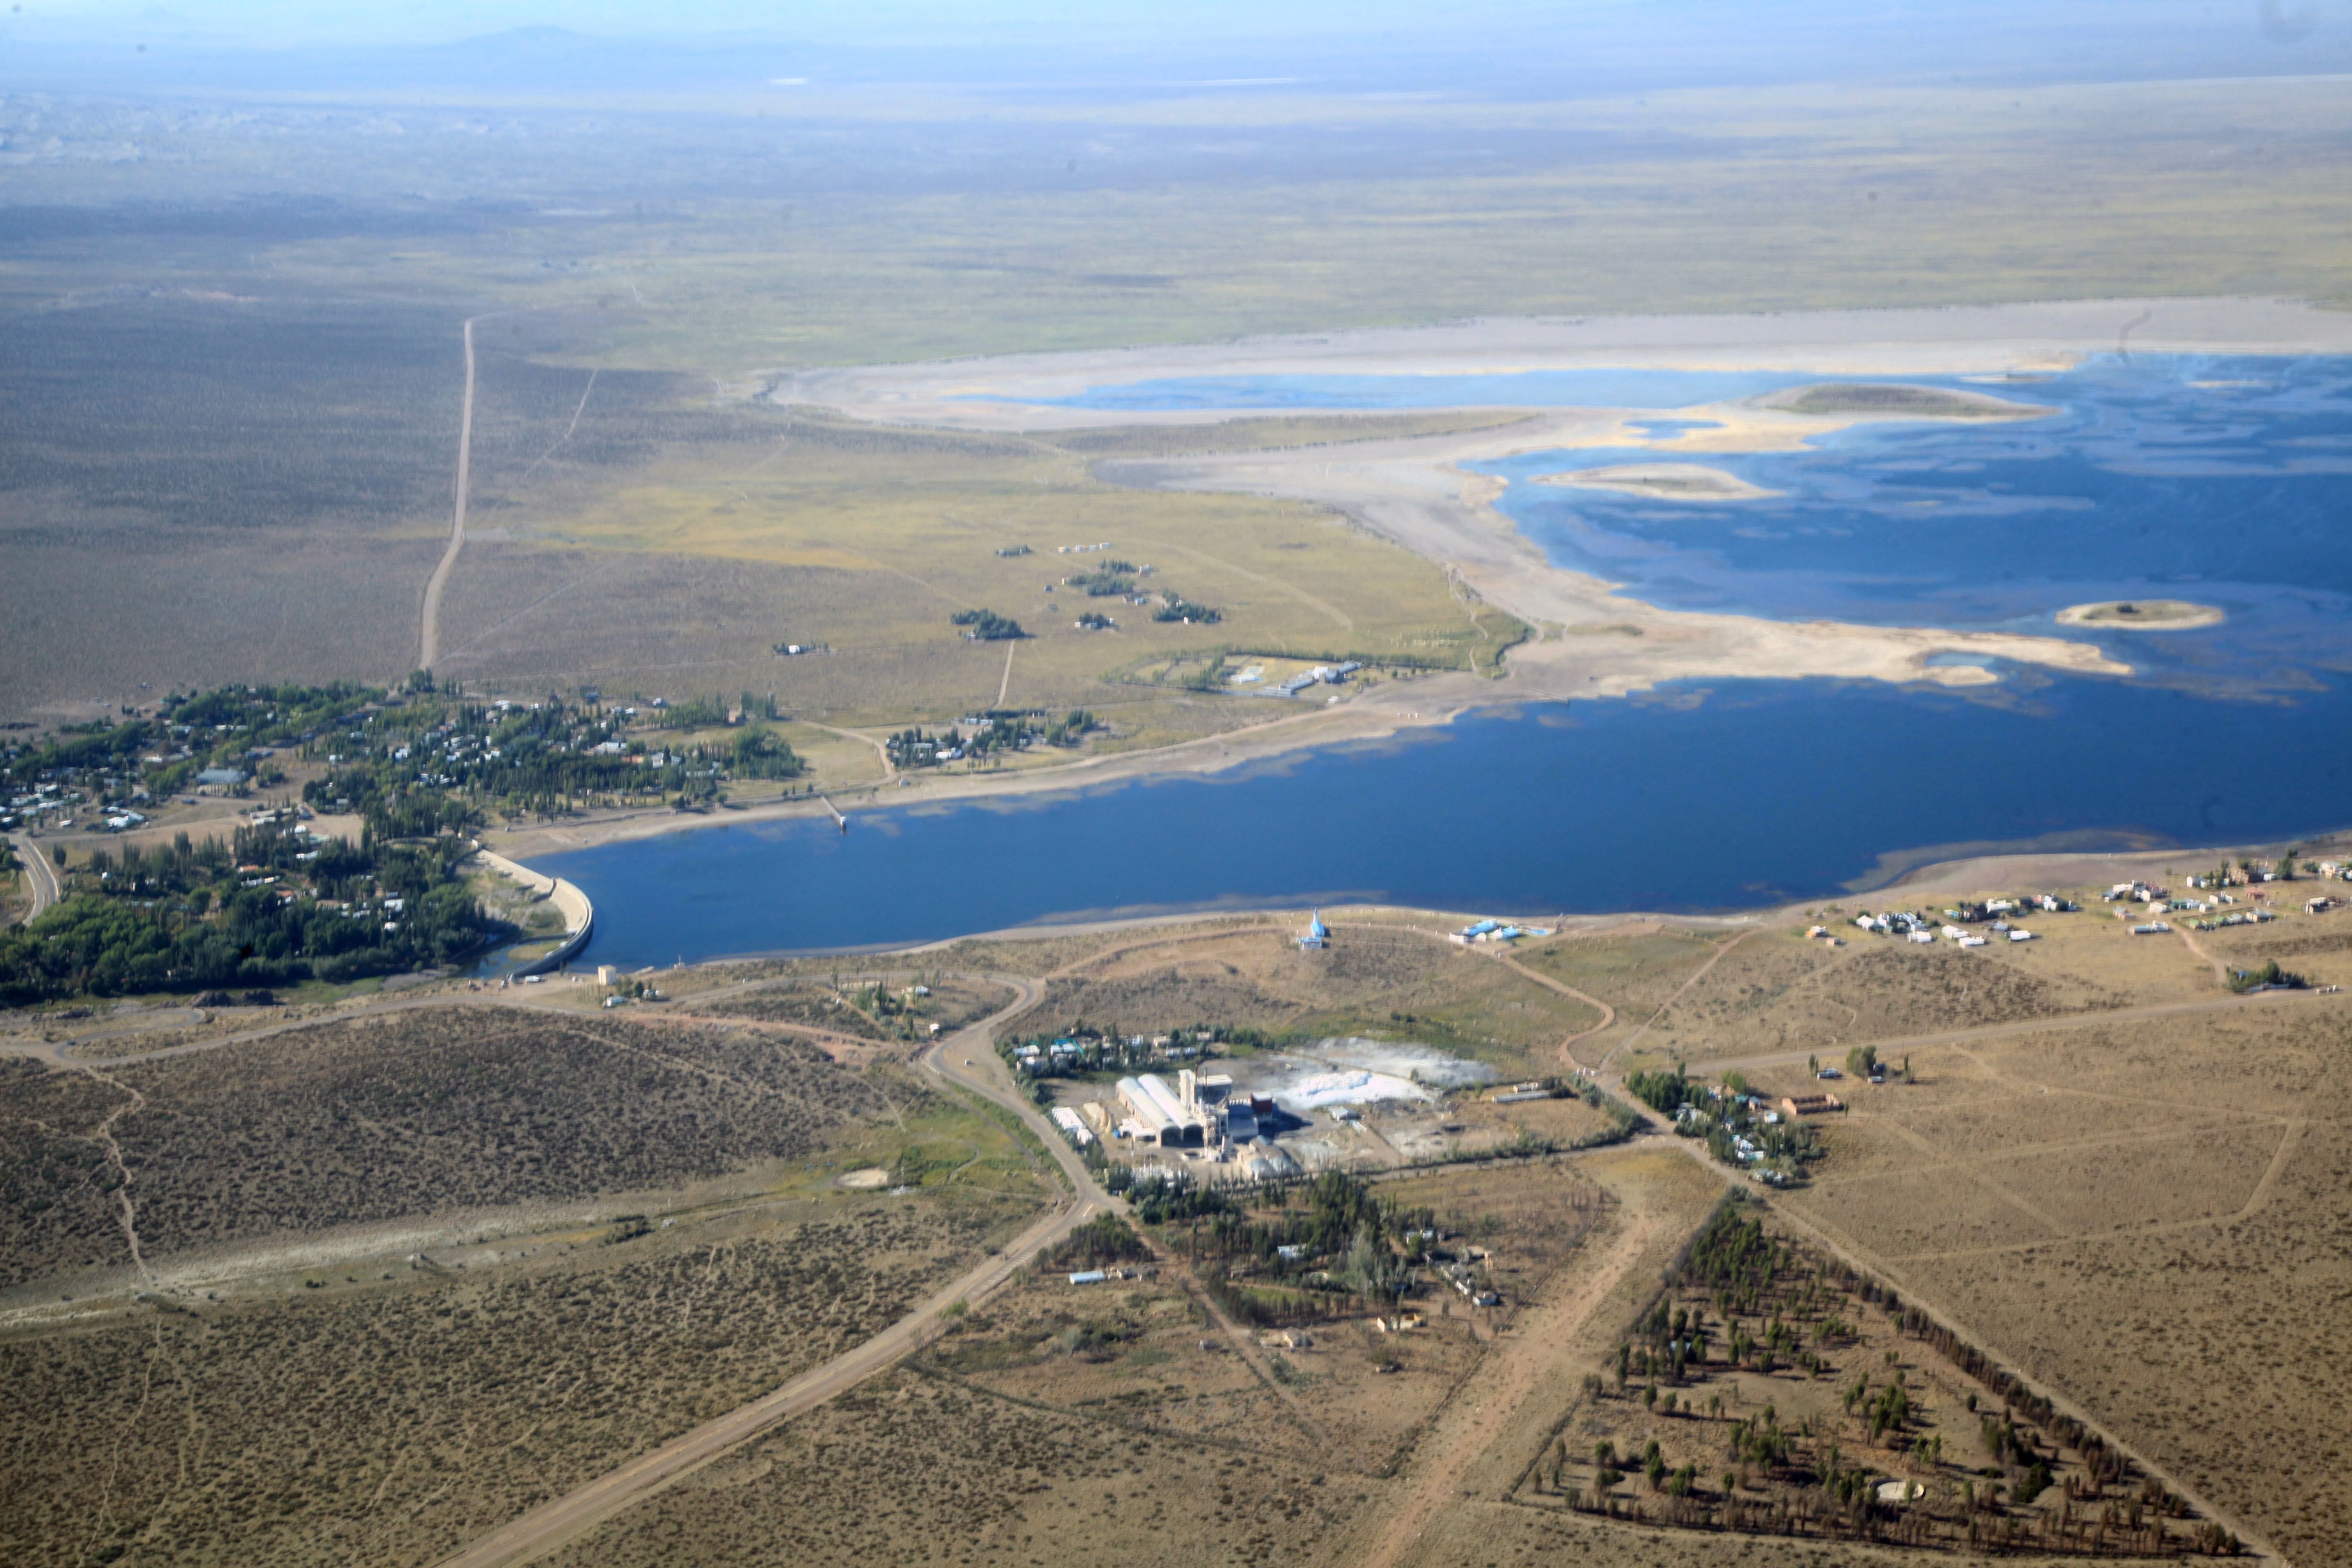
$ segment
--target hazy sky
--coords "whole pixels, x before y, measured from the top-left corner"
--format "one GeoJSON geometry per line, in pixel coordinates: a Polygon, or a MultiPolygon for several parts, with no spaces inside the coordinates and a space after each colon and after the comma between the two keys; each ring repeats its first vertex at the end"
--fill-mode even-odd
{"type": "MultiPolygon", "coordinates": [[[[595,34],[751,32],[828,42],[868,43],[1016,34],[1091,39],[1270,36],[1427,28],[1433,14],[1426,0],[803,0],[782,4],[746,0],[195,0],[163,5],[119,0],[8,0],[26,30],[103,36],[115,30],[207,34],[254,42],[437,41],[524,26],[556,26],[595,34]]],[[[1469,0],[1444,8],[1446,17],[1503,26],[1520,17],[1558,19],[1565,10],[1625,10],[1651,0],[1553,0],[1539,7],[1509,0],[1469,0]]]]}
{"type": "Polygon", "coordinates": [[[1798,80],[2040,81],[2352,72],[2352,0],[0,0],[0,80],[119,85],[275,80],[277,86],[482,79],[556,87],[717,80],[731,70],[872,79],[1016,79],[1041,87],[1194,76],[1311,81],[1328,90],[1429,85],[1521,96],[1798,80]],[[511,39],[496,47],[459,51],[428,47],[527,27],[562,28],[584,39],[511,39]]]}

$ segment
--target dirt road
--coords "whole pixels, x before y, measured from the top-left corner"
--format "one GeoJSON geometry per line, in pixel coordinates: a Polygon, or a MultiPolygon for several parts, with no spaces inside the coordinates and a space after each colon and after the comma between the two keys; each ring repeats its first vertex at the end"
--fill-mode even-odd
{"type": "Polygon", "coordinates": [[[430,669],[437,658],[439,637],[439,612],[444,591],[464,544],[469,487],[470,441],[476,398],[475,323],[503,312],[493,312],[467,319],[463,325],[465,375],[451,537],[426,586],[421,612],[420,640],[416,668],[430,669]]]}
{"type": "Polygon", "coordinates": [[[1097,1213],[1123,1206],[1103,1191],[1071,1146],[1017,1090],[993,1045],[995,1030],[1038,1004],[1044,988],[1026,977],[979,976],[1013,989],[1014,1000],[985,1019],[940,1041],[918,1058],[925,1068],[946,1081],[1015,1113],[1044,1144],[1068,1183],[1071,1195],[999,1253],[943,1289],[883,1332],[760,1398],[642,1455],[622,1467],[523,1515],[441,1562],[440,1568],[503,1568],[534,1560],[581,1538],[629,1507],[775,1425],[819,1405],[888,1366],[935,1335],[940,1311],[958,1300],[975,1299],[1003,1284],[1024,1263],[1097,1213]]]}
{"type": "MultiPolygon", "coordinates": [[[[2152,1461],[2143,1451],[2123,1441],[2076,1402],[2023,1372],[2018,1359],[2003,1353],[1996,1341],[1974,1329],[1942,1302],[1923,1292],[1916,1280],[1876,1255],[1848,1247],[1786,1204],[1767,1199],[1775,1215],[1793,1230],[1848,1265],[1895,1285],[1906,1301],[1996,1358],[2032,1391],[2049,1399],[2054,1407],[2097,1434],[2116,1452],[2127,1456],[2138,1468],[2243,1542],[2258,1556],[2283,1563],[2274,1548],[2174,1472],[2152,1461]]],[[[1734,1192],[1757,1195],[1738,1173],[1716,1163],[1700,1141],[1674,1136],[1671,1124],[1661,1115],[1629,1099],[1628,1102],[1654,1131],[1734,1192]]],[[[2204,1010],[2219,1005],[2209,1002],[2127,1010],[2137,1016],[2204,1010]]],[[[2053,1026],[2051,1022],[2028,1026],[2003,1026],[1988,1030],[1955,1032],[1958,1036],[1974,1038],[2053,1026]]],[[[1759,1063],[1790,1058],[1757,1058],[1759,1063]]],[[[1933,1037],[1914,1043],[1948,1038],[1933,1037]]],[[[2081,1022],[2079,1017],[2053,1023],[2081,1022]]]]}
{"type": "Polygon", "coordinates": [[[1543,1377],[1656,1237],[1656,1219],[1647,1215],[1628,1219],[1601,1250],[1579,1257],[1570,1287],[1559,1299],[1543,1302],[1528,1312],[1516,1335],[1499,1343],[1445,1413],[1415,1473],[1409,1494],[1392,1517],[1384,1522],[1378,1547],[1363,1561],[1362,1568],[1390,1568],[1418,1542],[1442,1512],[1461,1503],[1465,1473],[1502,1437],[1512,1417],[1535,1392],[1543,1377]]]}

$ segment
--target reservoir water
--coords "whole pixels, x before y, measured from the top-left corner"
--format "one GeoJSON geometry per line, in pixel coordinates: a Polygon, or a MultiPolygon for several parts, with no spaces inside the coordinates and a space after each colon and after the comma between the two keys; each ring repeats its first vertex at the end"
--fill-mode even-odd
{"type": "Polygon", "coordinates": [[[1387,744],[1339,748],[1213,779],[1182,778],[1026,800],[866,812],[845,837],[823,822],[698,829],[541,861],[587,889],[600,913],[591,959],[633,965],[733,954],[904,944],[1033,922],[1240,907],[1373,901],[1526,916],[1625,910],[1701,910],[1832,894],[1922,858],[2007,847],[2099,848],[2254,842],[2352,826],[2352,359],[2108,356],[2031,380],[1904,378],[2044,406],[2031,421],[1872,421],[1775,453],[1677,452],[1709,426],[1703,406],[1822,379],[1801,374],[1596,370],[1507,375],[1217,378],[1098,387],[1061,402],[1112,409],[1586,406],[1630,409],[1622,445],[1528,454],[1486,466],[1510,483],[1500,505],[1556,563],[1601,575],[1660,605],[1783,617],[2016,630],[2095,640],[2136,669],[2132,679],[2065,679],[1993,664],[1998,685],[1967,690],[1821,681],[1735,683],[1475,718],[1387,744]],[[1579,468],[1673,459],[1721,468],[1775,495],[1741,500],[1665,500],[1535,482],[1579,468]],[[2138,633],[2059,627],[2054,612],[2077,602],[2162,596],[2219,605],[2228,619],[2208,630],[2138,633]]]}
{"type": "Polygon", "coordinates": [[[2352,819],[2352,683],[2324,683],[2286,699],[2223,700],[2132,683],[2009,673],[2004,685],[1969,694],[1832,681],[1724,683],[1640,700],[1538,707],[1470,719],[1391,742],[1336,748],[1213,778],[1178,778],[1004,803],[859,812],[845,837],[824,820],[697,829],[534,860],[586,889],[599,911],[588,961],[633,966],[756,952],[904,944],[1033,922],[1225,908],[1373,901],[1524,915],[1629,910],[1700,910],[1829,894],[1888,868],[1887,857],[2018,847],[2095,848],[2224,843],[2309,834],[2352,819]]]}

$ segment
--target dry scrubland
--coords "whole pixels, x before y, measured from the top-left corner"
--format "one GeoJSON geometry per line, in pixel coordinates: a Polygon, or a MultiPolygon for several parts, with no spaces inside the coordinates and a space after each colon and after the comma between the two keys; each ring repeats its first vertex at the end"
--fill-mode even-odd
{"type": "MultiPolygon", "coordinates": [[[[1132,149],[1136,170],[1043,189],[1024,172],[1005,186],[959,154],[982,125],[969,108],[900,99],[805,98],[810,115],[842,115],[919,147],[931,168],[877,170],[814,203],[709,193],[707,147],[737,136],[772,158],[782,106],[772,92],[731,105],[712,100],[692,159],[613,125],[606,175],[677,189],[683,222],[648,228],[637,215],[473,226],[384,246],[380,237],[308,237],[268,247],[282,287],[428,286],[468,296],[607,312],[601,363],[656,368],[858,363],[1499,315],[1737,311],[2151,295],[2270,293],[2337,300],[2351,295],[2339,97],[2326,78],[1867,89],[1848,84],[1486,104],[1301,93],[1153,98],[1110,107],[987,100],[990,121],[1067,136],[1090,122],[1132,149]],[[1262,163],[1208,174],[1153,159],[1214,139],[1265,149],[1262,163]],[[1338,169],[1335,178],[1299,179],[1299,165],[1338,169]]],[[[316,137],[199,152],[198,177],[267,159],[281,190],[415,180],[380,139],[316,137]]],[[[544,165],[515,162],[529,141],[422,134],[468,178],[546,194],[544,165]]],[[[171,177],[184,200],[191,165],[160,161],[143,169],[79,165],[69,201],[171,177]]],[[[857,137],[827,137],[827,161],[861,153],[857,137]]]]}
{"type": "Polygon", "coordinates": [[[1527,952],[1522,962],[1613,1004],[1620,1014],[1612,1028],[1579,1049],[1587,1059],[1630,1042],[1633,1065],[1722,1062],[1771,1053],[1809,1052],[1837,1061],[1851,1045],[1937,1032],[2199,999],[2215,994],[2211,969],[2179,941],[2135,939],[2101,910],[2033,919],[2037,941],[1966,952],[1945,942],[1925,948],[1858,934],[1834,949],[1780,924],[1739,934],[1572,937],[1554,940],[1527,952]]]}
{"type": "MultiPolygon", "coordinates": [[[[1229,1279],[1263,1321],[1256,1330],[1229,1300],[1227,1314],[1214,1314],[1194,1272],[1218,1264],[1216,1249],[1172,1221],[1152,1235],[1159,1271],[1148,1279],[1076,1288],[1045,1262],[1021,1288],[969,1314],[922,1360],[923,1370],[1013,1402],[1080,1413],[1131,1433],[1275,1454],[1366,1479],[1391,1478],[1488,1349],[1518,1328],[1529,1302],[1572,1258],[1609,1205],[1605,1196],[1564,1163],[1546,1163],[1381,1182],[1376,1194],[1406,1209],[1427,1207],[1450,1237],[1475,1237],[1489,1254],[1480,1268],[1506,1298],[1502,1308],[1475,1311],[1441,1283],[1425,1286],[1408,1304],[1427,1320],[1418,1328],[1384,1332],[1364,1302],[1345,1297],[1317,1300],[1273,1290],[1252,1297],[1254,1274],[1245,1260],[1234,1265],[1229,1279]]],[[[1254,1219],[1282,1214],[1261,1206],[1254,1219]]]]}
{"type": "Polygon", "coordinates": [[[131,1204],[142,1252],[150,1262],[198,1247],[442,1211],[571,1199],[677,1184],[759,1162],[805,1158],[854,1121],[922,1108],[932,1097],[912,1083],[852,1073],[798,1041],[721,1030],[659,1027],[602,1018],[566,1021],[505,1008],[421,1008],[310,1027],[179,1058],[77,1074],[45,1074],[24,1064],[0,1082],[0,1206],[6,1283],[129,1261],[123,1205],[131,1204]]]}
{"type": "Polygon", "coordinates": [[[1324,1036],[1368,1035],[1431,1044],[1487,1061],[1506,1074],[1559,1071],[1559,1043],[1601,1021],[1591,1007],[1505,969],[1486,955],[1451,945],[1430,931],[1399,926],[1343,923],[1333,948],[1318,954],[1299,951],[1288,928],[1156,940],[1069,967],[1071,972],[1048,983],[1045,1000],[1031,1017],[1039,1026],[1060,1029],[1082,1022],[1129,1032],[1158,1032],[1200,1024],[1324,1036]]]}
{"type": "Polygon", "coordinates": [[[118,1327],[0,1342],[0,1373],[13,1412],[0,1462],[11,1506],[0,1513],[0,1556],[15,1563],[424,1563],[672,1435],[739,1405],[886,1327],[1005,1232],[1022,1205],[950,1194],[940,1200],[870,1198],[837,1215],[797,1220],[771,1215],[570,1250],[487,1278],[408,1269],[369,1289],[158,1313],[118,1327]]]}
{"type": "MultiPolygon", "coordinates": [[[[560,1554],[558,1563],[628,1565],[674,1561],[919,1563],[1360,1562],[1367,1527],[1405,1493],[1398,1468],[1478,1393],[1481,1369],[1514,1350],[1513,1312],[1475,1323],[1465,1311],[1400,1335],[1375,1335],[1361,1319],[1311,1326],[1305,1347],[1236,1347],[1184,1280],[1172,1225],[1153,1279],[1076,1289],[1048,1274],[1032,1277],[967,1317],[931,1353],[759,1441],[560,1554]]],[[[1452,1224],[1494,1220],[1516,1289],[1539,1300],[1562,1285],[1603,1197],[1567,1168],[1540,1164],[1383,1183],[1381,1194],[1437,1206],[1452,1224]]]]}
{"type": "MultiPolygon", "coordinates": [[[[1037,1153],[1000,1121],[920,1086],[891,1061],[854,1070],[776,1031],[468,1005],[420,1006],[292,1029],[181,1058],[52,1073],[16,1060],[0,1079],[6,1270],[15,1310],[0,1348],[12,1418],[0,1447],[0,1484],[20,1503],[0,1514],[0,1557],[11,1563],[425,1563],[689,1426],[724,1413],[877,1333],[1028,1223],[1044,1191],[1037,1153]],[[843,1173],[877,1168],[901,1193],[845,1189],[843,1173]],[[125,1266],[134,1228],[143,1266],[125,1266]]],[[[949,997],[967,1011],[992,988],[949,997]]]]}
{"type": "MultiPolygon", "coordinates": [[[[485,310],[476,457],[475,533],[445,606],[451,672],[522,689],[767,689],[767,643],[802,632],[859,651],[803,695],[845,710],[875,707],[908,677],[940,713],[994,693],[986,657],[885,636],[950,607],[942,594],[866,566],[805,564],[814,546],[943,531],[1059,528],[1139,544],[1192,597],[1235,608],[1233,637],[1327,640],[1348,628],[1231,569],[1289,583],[1298,561],[1181,537],[1274,512],[1239,500],[1146,500],[1076,488],[1021,496],[1020,460],[975,460],[969,489],[859,478],[856,495],[780,480],[740,402],[761,370],[1505,315],[1738,311],[2184,294],[2352,297],[2338,95],[2316,79],[1861,92],[1846,88],[1676,93],[1558,103],[1366,102],[1309,94],[1099,104],[992,100],[989,121],[898,97],[828,100],[821,199],[746,193],[718,171],[777,159],[779,100],[700,103],[691,136],[591,105],[500,109],[489,137],[457,105],[384,137],[373,110],[261,109],[119,121],[119,105],[43,102],[37,141],[144,151],[139,161],[35,160],[11,176],[22,207],[0,293],[12,344],[0,405],[0,506],[13,570],[0,580],[0,613],[27,651],[0,672],[0,710],[134,699],[139,685],[398,675],[413,658],[418,595],[446,535],[464,317],[485,310]],[[1118,173],[1039,189],[1030,137],[1059,141],[1089,123],[1127,147],[1118,173]],[[549,151],[593,127],[601,155],[560,158],[572,196],[551,210],[549,151]],[[745,544],[762,512],[797,513],[788,539],[745,544]],[[1251,151],[1237,163],[1192,162],[1203,139],[1251,151]],[[429,189],[467,189],[484,205],[417,203],[429,189]],[[615,514],[619,494],[653,526],[644,537],[615,514]]],[[[1351,541],[1309,592],[1370,633],[1456,627],[1445,604],[1381,624],[1395,585],[1359,571],[1351,541]]],[[[1122,633],[1116,658],[1043,646],[1030,700],[1070,703],[1103,671],[1160,645],[1122,633]]],[[[1076,473],[1078,454],[1180,449],[1192,437],[1079,437],[1030,460],[1076,473]]],[[[1223,717],[1168,700],[1138,733],[1210,732],[1223,717]]],[[[946,571],[947,595],[1000,584],[946,571]]],[[[1249,440],[1322,438],[1309,422],[1249,440]]]]}
{"type": "MultiPolygon", "coordinates": [[[[316,1025],[183,1058],[5,1078],[9,1267],[54,1298],[61,1272],[123,1258],[116,1140],[149,1262],[281,1244],[363,1218],[468,1207],[513,1214],[621,1188],[703,1194],[642,1204],[649,1221],[571,1219],[434,1254],[300,1270],[0,1337],[0,1373],[26,1414],[3,1445],[14,1560],[419,1562],[874,1331],[1034,1212],[1036,1159],[995,1121],[914,1087],[887,1039],[865,1069],[831,1062],[780,1025],[854,1037],[866,1015],[832,1005],[835,966],[824,959],[726,964],[677,975],[677,1006],[737,1026],[442,1005],[316,1025]],[[842,1190],[842,1173],[877,1167],[919,1189],[906,1199],[842,1190]]],[[[1440,1212],[1484,1247],[1507,1306],[1386,1334],[1343,1310],[1288,1346],[1228,1329],[1198,1283],[1184,1221],[1155,1228],[1150,1278],[1073,1289],[1048,1265],[971,1308],[930,1351],[625,1512],[558,1557],[576,1563],[1132,1562],[1507,1565],[1567,1555],[1612,1567],[1724,1554],[1752,1564],[1887,1562],[1885,1545],[1671,1530],[1577,1511],[1601,1437],[1696,1468],[1696,1506],[1717,1507],[1734,1419],[1837,1432],[1843,1459],[1946,1485],[1995,1462],[1964,1397],[1997,1389],[1858,1292],[1799,1308],[1811,1373],[1750,1364],[1661,1386],[1696,1416],[1614,1394],[1617,1346],[1659,1350],[1641,1321],[1722,1186],[1682,1145],[1658,1142],[1576,1158],[1397,1175],[1375,1190],[1440,1212]],[[1888,1399],[1890,1349],[1904,1373],[1907,1426],[1873,1436],[1843,1406],[1888,1399]]],[[[2118,1021],[2118,1006],[2221,999],[2211,965],[2179,939],[2135,941],[2097,913],[2038,919],[2042,942],[1975,952],[1627,923],[1523,946],[1517,962],[1614,1007],[1617,1023],[1575,1047],[1586,1061],[1644,1031],[1630,1058],[1723,1064],[1992,1023],[2019,1032],[1907,1048],[1918,1082],[1853,1085],[1808,1186],[1769,1198],[1766,1225],[1803,1249],[1783,1290],[1820,1279],[1817,1230],[1870,1272],[2305,1563],[2352,1550],[2331,1388],[2352,1377],[2335,1324],[2352,1277],[2332,1239],[2352,1218],[2352,1145],[2332,1119],[2352,1016],[2340,998],[2305,994],[2118,1021]]],[[[1260,921],[964,942],[923,959],[962,971],[1046,977],[1046,1000],[1018,1031],[1086,1019],[1143,1030],[1200,1021],[1423,1040],[1531,1071],[1601,1016],[1479,952],[1374,918],[1313,956],[1260,921]]],[[[2352,978],[2352,925],[2296,917],[2199,938],[2214,958],[2352,978]]],[[[840,984],[927,982],[943,1016],[984,1016],[1003,991],[908,963],[843,967],[840,984]]],[[[2060,1487],[2085,1481],[2084,1444],[2053,1416],[2028,1424],[2060,1487]]],[[[1669,1301],[1764,1338],[1769,1303],[1724,1308],[1703,1280],[1669,1301]]],[[[1759,1462],[1736,1494],[1765,1529],[1791,1493],[1759,1462]]],[[[1803,1085],[1801,1057],[1745,1068],[1767,1093],[1803,1085]]],[[[2077,1525],[2138,1487],[2137,1477],[2073,1506],[2077,1525]]]]}

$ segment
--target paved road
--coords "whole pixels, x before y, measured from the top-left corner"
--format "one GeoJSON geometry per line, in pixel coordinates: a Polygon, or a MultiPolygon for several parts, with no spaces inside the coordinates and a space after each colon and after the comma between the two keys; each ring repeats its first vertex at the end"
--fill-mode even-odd
{"type": "Polygon", "coordinates": [[[61,889],[54,870],[37,845],[21,833],[7,837],[25,868],[24,874],[29,883],[33,902],[24,922],[28,923],[60,900],[61,889]]]}
{"type": "Polygon", "coordinates": [[[1025,1262],[1099,1211],[1121,1206],[1101,1189],[1075,1151],[1017,1089],[993,1047],[994,1032],[1042,999],[1043,986],[1021,976],[987,975],[988,979],[1014,989],[1015,999],[998,1012],[929,1047],[919,1059],[925,1068],[955,1086],[1015,1112],[1038,1136],[1071,1184],[1071,1195],[994,1257],[934,1294],[913,1312],[846,1353],[554,1500],[541,1505],[441,1562],[439,1568],[509,1568],[559,1549],[686,1474],[769,1428],[829,1400],[891,1364],[935,1335],[940,1311],[957,1300],[977,1298],[1004,1282],[1025,1262]]]}

